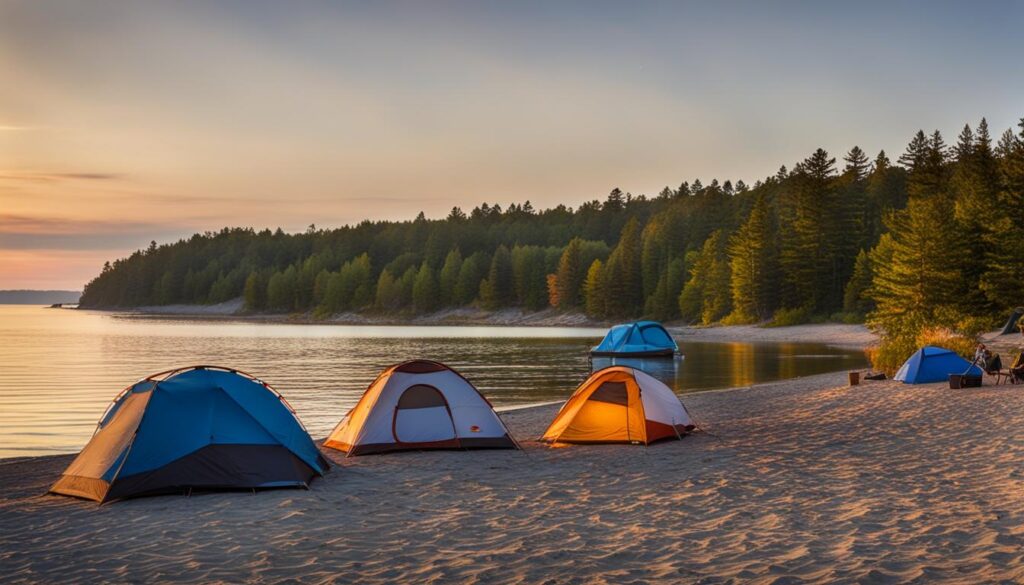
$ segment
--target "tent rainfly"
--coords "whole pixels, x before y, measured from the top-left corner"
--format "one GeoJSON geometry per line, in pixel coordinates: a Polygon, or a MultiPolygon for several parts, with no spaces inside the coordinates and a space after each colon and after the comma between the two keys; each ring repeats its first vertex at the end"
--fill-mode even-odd
{"type": "Polygon", "coordinates": [[[348,456],[353,456],[407,450],[448,449],[519,449],[517,444],[490,404],[470,382],[444,364],[425,360],[413,360],[387,368],[368,388],[355,406],[344,417],[325,441],[324,446],[346,452],[348,456]]]}
{"type": "Polygon", "coordinates": [[[137,496],[176,493],[198,489],[250,489],[306,486],[330,467],[287,402],[266,384],[249,375],[234,370],[212,366],[197,366],[155,374],[125,389],[104,413],[92,438],[49,491],[102,502],[137,496]]]}
{"type": "Polygon", "coordinates": [[[946,381],[951,374],[965,374],[977,376],[982,376],[982,370],[969,362],[952,351],[944,348],[930,346],[926,346],[914,353],[899,369],[893,379],[908,384],[919,384],[946,381]]]}
{"type": "Polygon", "coordinates": [[[613,366],[596,371],[570,396],[540,440],[552,443],[620,443],[647,444],[664,439],[679,439],[694,428],[692,420],[678,397],[664,384],[641,370],[624,366],[613,366]]]}
{"type": "Polygon", "coordinates": [[[642,357],[673,356],[678,350],[677,344],[660,323],[649,321],[640,321],[631,323],[616,325],[610,329],[600,344],[592,348],[591,355],[595,357],[642,357]]]}

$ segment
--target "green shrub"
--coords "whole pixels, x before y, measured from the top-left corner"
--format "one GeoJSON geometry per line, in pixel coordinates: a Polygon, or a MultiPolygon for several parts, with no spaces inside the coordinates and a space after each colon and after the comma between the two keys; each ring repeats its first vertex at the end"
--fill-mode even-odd
{"type": "Polygon", "coordinates": [[[892,376],[907,359],[916,351],[922,347],[930,345],[951,350],[967,359],[972,359],[976,346],[976,337],[959,333],[943,328],[929,328],[924,330],[915,338],[904,337],[892,338],[884,338],[878,345],[867,348],[865,352],[874,369],[892,376]]]}
{"type": "Polygon", "coordinates": [[[865,321],[865,317],[862,313],[854,311],[845,311],[843,312],[837,312],[830,316],[829,320],[833,322],[848,324],[863,324],[865,321]]]}
{"type": "Polygon", "coordinates": [[[917,338],[917,346],[922,347],[928,345],[940,347],[951,350],[963,357],[969,360],[973,359],[973,356],[976,349],[977,339],[976,335],[967,335],[951,331],[944,328],[930,328],[923,331],[917,338]]]}
{"type": "Polygon", "coordinates": [[[720,324],[724,326],[744,325],[751,324],[753,321],[734,311],[721,320],[720,324]]]}
{"type": "Polygon", "coordinates": [[[764,327],[782,327],[798,325],[809,323],[813,321],[813,317],[810,309],[805,307],[794,309],[780,309],[775,312],[772,319],[764,327]]]}

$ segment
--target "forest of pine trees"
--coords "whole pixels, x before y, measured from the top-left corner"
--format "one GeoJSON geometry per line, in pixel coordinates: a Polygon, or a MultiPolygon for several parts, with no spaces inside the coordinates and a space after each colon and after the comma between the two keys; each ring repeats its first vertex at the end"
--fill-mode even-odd
{"type": "Polygon", "coordinates": [[[883,151],[872,159],[857,146],[838,158],[822,149],[749,187],[740,181],[685,182],[654,197],[636,196],[615,189],[602,201],[536,211],[529,202],[503,207],[483,204],[467,214],[455,207],[445,219],[363,223],[332,230],[310,228],[303,233],[237,228],[205,233],[172,244],[152,246],[109,264],[84,290],[82,307],[118,307],[183,303],[217,303],[243,296],[246,309],[253,312],[308,312],[321,317],[348,311],[382,311],[412,314],[474,304],[491,310],[513,306],[535,311],[550,306],[607,320],[643,317],[699,323],[797,322],[818,319],[864,320],[893,338],[912,339],[924,329],[938,327],[968,333],[993,325],[1009,308],[1024,304],[1024,121],[994,141],[984,119],[974,129],[967,125],[950,147],[939,132],[918,132],[895,162],[883,151]]]}

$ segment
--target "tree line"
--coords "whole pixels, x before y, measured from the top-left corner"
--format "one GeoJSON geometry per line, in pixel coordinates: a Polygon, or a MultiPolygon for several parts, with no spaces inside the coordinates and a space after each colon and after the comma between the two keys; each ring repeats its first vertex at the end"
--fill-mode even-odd
{"type": "Polygon", "coordinates": [[[421,213],[414,221],[377,221],[327,230],[311,226],[304,234],[231,227],[143,250],[109,264],[84,288],[82,306],[108,307],[221,302],[243,296],[246,309],[255,312],[311,312],[322,317],[348,311],[385,311],[412,315],[468,305],[582,311],[597,319],[653,318],[706,324],[774,321],[780,324],[827,318],[866,322],[891,336],[909,340],[930,326],[965,332],[991,325],[998,314],[1024,302],[1024,123],[993,141],[984,118],[974,128],[967,124],[951,147],[939,132],[918,132],[894,162],[884,151],[872,157],[855,145],[838,160],[823,149],[749,186],[740,181],[685,182],[651,197],[614,190],[603,200],[536,211],[531,204],[481,205],[467,214],[457,207],[444,219],[428,219],[421,213]]]}

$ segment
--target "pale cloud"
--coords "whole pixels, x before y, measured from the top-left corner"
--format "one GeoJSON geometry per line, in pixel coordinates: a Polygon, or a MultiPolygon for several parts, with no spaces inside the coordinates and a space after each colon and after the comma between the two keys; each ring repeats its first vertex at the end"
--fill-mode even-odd
{"type": "Polygon", "coordinates": [[[143,248],[150,240],[170,241],[187,235],[195,231],[193,227],[184,225],[154,222],[136,222],[113,220],[104,221],[76,219],[57,217],[0,214],[0,250],[47,250],[51,251],[68,250],[82,251],[91,250],[129,250],[143,248]]]}
{"type": "Polygon", "coordinates": [[[124,175],[112,173],[88,172],[52,172],[48,173],[40,172],[20,172],[0,171],[0,180],[11,181],[19,181],[42,182],[74,180],[99,181],[111,181],[125,179],[124,175]]]}

